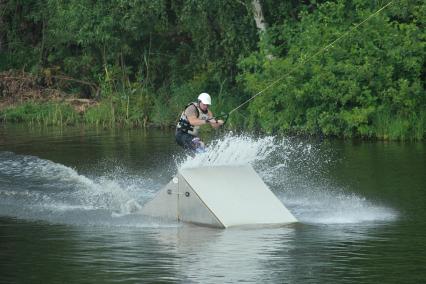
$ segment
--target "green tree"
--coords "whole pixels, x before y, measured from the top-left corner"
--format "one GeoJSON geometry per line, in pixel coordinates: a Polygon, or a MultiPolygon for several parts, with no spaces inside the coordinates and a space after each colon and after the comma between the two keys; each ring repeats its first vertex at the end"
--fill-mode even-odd
{"type": "MultiPolygon", "coordinates": [[[[425,47],[424,16],[425,4],[420,1],[403,1],[396,3],[387,10],[371,19],[359,28],[317,57],[307,60],[322,47],[333,41],[378,9],[380,5],[372,5],[363,1],[337,1],[324,3],[312,12],[302,12],[300,24],[294,25],[289,31],[288,25],[282,28],[283,34],[279,35],[289,46],[287,51],[276,47],[278,59],[269,60],[260,53],[252,55],[241,62],[242,77],[249,92],[256,93],[278,78],[288,73],[281,81],[252,103],[249,108],[251,125],[256,125],[269,131],[316,133],[320,132],[329,135],[351,137],[355,136],[403,139],[411,137],[422,138],[426,127],[424,121],[426,101],[423,78],[424,78],[425,47]]],[[[275,27],[272,36],[278,36],[276,31],[280,29],[275,27]]]]}

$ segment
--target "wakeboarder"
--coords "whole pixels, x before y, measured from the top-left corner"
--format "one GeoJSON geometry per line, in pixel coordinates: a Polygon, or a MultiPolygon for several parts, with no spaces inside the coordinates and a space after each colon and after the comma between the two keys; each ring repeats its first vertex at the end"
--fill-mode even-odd
{"type": "Polygon", "coordinates": [[[192,102],[188,104],[182,112],[176,127],[176,131],[175,136],[177,144],[184,148],[197,152],[203,152],[205,148],[205,145],[199,137],[200,126],[207,124],[209,124],[216,129],[223,125],[225,121],[214,118],[213,113],[208,109],[211,104],[211,96],[207,93],[201,93],[198,97],[197,102],[192,102]]]}

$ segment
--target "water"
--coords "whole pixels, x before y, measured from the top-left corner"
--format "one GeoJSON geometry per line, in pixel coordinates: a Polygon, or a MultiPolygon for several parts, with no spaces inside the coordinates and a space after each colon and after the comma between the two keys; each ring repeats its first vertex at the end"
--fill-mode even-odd
{"type": "Polygon", "coordinates": [[[0,283],[215,283],[424,283],[426,279],[426,206],[426,148],[424,143],[408,143],[313,141],[289,138],[264,137],[227,133],[210,136],[208,151],[193,158],[187,156],[174,144],[172,131],[53,129],[29,129],[22,127],[9,126],[0,128],[0,283]],[[250,163],[278,197],[301,222],[290,226],[267,228],[232,228],[223,230],[149,219],[138,214],[138,210],[160,190],[179,168],[250,163]]]}

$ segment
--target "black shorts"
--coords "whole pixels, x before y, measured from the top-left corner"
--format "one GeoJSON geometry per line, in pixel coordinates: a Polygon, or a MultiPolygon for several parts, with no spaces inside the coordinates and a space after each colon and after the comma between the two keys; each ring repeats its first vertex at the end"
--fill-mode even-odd
{"type": "Polygon", "coordinates": [[[192,140],[197,137],[186,132],[180,130],[176,130],[175,137],[177,144],[179,145],[185,149],[195,150],[195,146],[192,140]]]}

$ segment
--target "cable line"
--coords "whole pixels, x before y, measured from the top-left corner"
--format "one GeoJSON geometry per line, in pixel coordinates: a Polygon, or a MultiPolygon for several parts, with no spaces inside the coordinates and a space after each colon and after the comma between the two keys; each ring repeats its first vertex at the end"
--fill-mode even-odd
{"type": "Polygon", "coordinates": [[[347,31],[335,40],[325,46],[318,51],[317,52],[306,59],[298,63],[285,74],[254,95],[250,98],[235,108],[231,110],[228,114],[228,116],[232,113],[240,108],[258,96],[263,93],[268,89],[275,85],[297,69],[299,64],[308,62],[314,58],[315,57],[322,53],[346,36],[363,24],[378,14],[383,10],[393,3],[395,1],[390,1],[385,5],[372,14],[370,15],[361,22],[357,24],[353,27],[347,31]]]}

